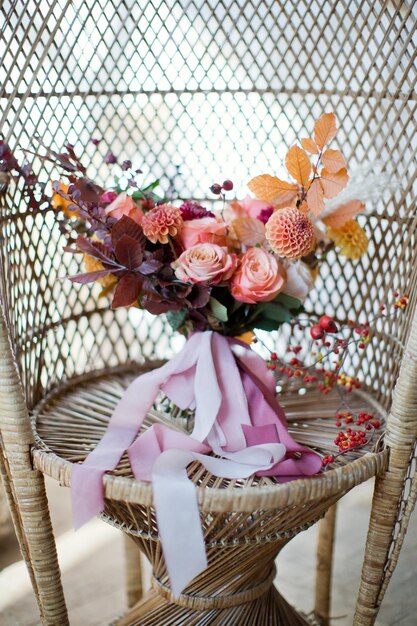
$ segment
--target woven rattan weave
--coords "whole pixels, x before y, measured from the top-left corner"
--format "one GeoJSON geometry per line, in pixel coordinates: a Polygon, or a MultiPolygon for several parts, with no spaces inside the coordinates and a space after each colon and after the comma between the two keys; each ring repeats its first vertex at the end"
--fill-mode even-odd
{"type": "MultiPolygon", "coordinates": [[[[194,581],[177,603],[172,603],[153,516],[151,486],[131,479],[125,460],[114,475],[105,475],[106,520],[123,528],[150,557],[154,566],[153,591],[119,624],[305,624],[269,584],[275,555],[292,535],[317,519],[351,487],[378,473],[355,625],[372,626],[395,564],[416,496],[415,445],[417,434],[417,318],[413,316],[417,292],[415,187],[416,183],[416,2],[336,1],[193,0],[133,2],[7,0],[0,5],[0,129],[12,148],[34,149],[34,136],[56,149],[67,139],[83,152],[90,175],[109,181],[102,159],[109,149],[157,176],[166,171],[181,194],[204,201],[209,184],[223,176],[233,179],[240,194],[250,173],[280,171],[283,147],[306,135],[321,112],[333,109],[339,119],[339,141],[348,162],[361,166],[381,160],[402,185],[377,202],[361,220],[371,239],[369,254],[352,266],[330,253],[307,307],[342,319],[365,319],[395,290],[411,295],[406,314],[380,323],[362,357],[350,360],[350,373],[364,379],[366,394],[354,400],[388,412],[385,441],[377,451],[355,457],[316,478],[277,485],[268,480],[221,484],[192,466],[209,554],[209,570],[194,581]],[[92,135],[102,139],[97,149],[89,142],[92,135]]],[[[138,367],[149,368],[153,360],[169,358],[181,345],[161,320],[135,311],[111,311],[95,291],[58,279],[77,270],[74,260],[63,253],[63,240],[53,214],[29,211],[20,183],[6,178],[1,187],[0,252],[0,397],[1,469],[22,553],[27,562],[44,625],[68,624],[42,477],[43,472],[69,486],[71,464],[83,458],[99,438],[118,396],[138,367]]],[[[323,441],[323,424],[333,400],[292,393],[283,396],[294,433],[301,442],[330,451],[331,429],[323,441]]],[[[318,581],[316,614],[327,624],[330,540],[321,542],[320,556],[326,567],[318,581]]],[[[33,163],[45,181],[57,175],[46,163],[33,163]]]]}

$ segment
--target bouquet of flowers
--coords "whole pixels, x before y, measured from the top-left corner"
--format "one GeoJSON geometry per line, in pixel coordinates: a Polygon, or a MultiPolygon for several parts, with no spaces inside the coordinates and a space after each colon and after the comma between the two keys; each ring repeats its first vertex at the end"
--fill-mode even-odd
{"type": "MultiPolygon", "coordinates": [[[[113,308],[134,306],[156,315],[165,314],[172,327],[188,337],[185,347],[170,362],[135,379],[117,405],[104,437],[82,464],[74,464],[72,476],[73,509],[76,526],[104,510],[103,474],[115,468],[126,450],[136,479],[152,481],[158,529],[174,594],[178,594],[207,564],[194,488],[185,471],[191,460],[198,460],[210,473],[227,478],[245,478],[254,474],[274,476],[278,482],[312,474],[334,461],[298,444],[288,432],[284,414],[276,398],[276,353],[267,362],[248,347],[255,329],[274,331],[303,311],[303,301],[311,289],[320,264],[330,250],[355,260],[367,251],[368,239],[355,218],[364,208],[364,203],[348,194],[339,202],[337,198],[348,183],[347,163],[339,150],[328,147],[337,133],[335,114],[326,112],[315,124],[313,138],[305,138],[289,149],[285,161],[290,180],[263,173],[247,183],[253,195],[241,200],[227,198],[234,188],[231,180],[211,186],[217,207],[208,209],[193,199],[175,199],[157,196],[159,180],[141,188],[137,180],[141,172],[124,160],[115,187],[106,189],[86,177],[86,171],[69,143],[61,154],[47,149],[45,158],[65,169],[67,181],[55,181],[52,205],[66,214],[60,225],[70,241],[66,251],[82,255],[85,271],[70,278],[77,283],[100,283],[102,297],[109,297],[113,308]],[[145,417],[161,394],[182,410],[193,413],[190,429],[182,430],[164,422],[143,428],[145,417]]],[[[324,342],[332,355],[346,348],[347,342],[339,337],[332,346],[326,337],[338,330],[334,321],[325,315],[309,328],[313,342],[324,342]]],[[[34,197],[32,171],[20,168],[4,143],[0,158],[27,180],[31,207],[44,200],[34,197]]],[[[305,381],[316,379],[304,369],[296,348],[292,362],[279,368],[287,377],[304,375],[305,381]]],[[[341,452],[366,443],[365,436],[351,438],[349,434],[336,442],[341,452]]],[[[339,377],[324,371],[319,385],[326,393],[339,377]]],[[[359,346],[365,345],[369,331],[366,325],[357,328],[359,346]]],[[[341,383],[350,389],[358,382],[345,376],[341,383]]],[[[117,163],[116,157],[108,152],[106,163],[117,163]]],[[[360,421],[372,428],[370,415],[360,421]]],[[[338,419],[348,419],[345,413],[338,413],[338,419]]]]}
{"type": "MultiPolygon", "coordinates": [[[[212,330],[234,338],[254,329],[275,330],[298,312],[311,287],[321,259],[334,247],[343,255],[356,259],[367,251],[367,236],[354,218],[365,208],[362,202],[355,199],[326,210],[325,200],[336,197],[348,183],[346,162],[341,152],[327,147],[336,134],[336,120],[333,113],[322,115],[315,126],[314,139],[302,139],[302,148],[296,145],[289,149],[285,162],[292,182],[266,174],[253,178],[248,185],[256,197],[226,202],[226,195],[234,189],[231,180],[212,185],[211,191],[223,199],[219,210],[208,210],[192,199],[176,202],[155,195],[159,180],[139,190],[132,164],[126,161],[122,165],[125,176],[118,180],[115,188],[105,190],[80,174],[81,166],[71,147],[60,159],[75,171],[68,174],[69,184],[55,183],[54,204],[71,217],[71,228],[79,232],[73,252],[83,253],[86,272],[70,278],[77,283],[98,282],[103,286],[103,295],[112,295],[111,307],[137,306],[154,314],[166,314],[173,328],[187,335],[192,331],[212,330]]],[[[116,161],[110,153],[106,161],[116,161]]]]}

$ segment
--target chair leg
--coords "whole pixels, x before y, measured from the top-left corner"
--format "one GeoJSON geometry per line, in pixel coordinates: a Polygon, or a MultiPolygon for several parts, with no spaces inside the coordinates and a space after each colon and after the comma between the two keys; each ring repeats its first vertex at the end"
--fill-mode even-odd
{"type": "Polygon", "coordinates": [[[319,523],[319,531],[317,551],[316,570],[315,601],[314,615],[322,626],[329,626],[329,617],[331,605],[331,591],[332,577],[333,555],[333,549],[336,519],[337,504],[334,504],[327,512],[325,516],[319,523]]]}
{"type": "Polygon", "coordinates": [[[417,308],[414,313],[410,333],[403,356],[399,375],[395,389],[392,406],[388,418],[384,444],[390,450],[388,470],[376,478],[375,487],[360,586],[354,620],[354,626],[373,626],[386,589],[396,565],[403,539],[407,529],[409,518],[415,504],[417,492],[416,480],[417,400],[415,391],[417,384],[417,308]]]}
{"type": "Polygon", "coordinates": [[[0,472],[5,495],[16,536],[18,541],[21,554],[26,564],[33,588],[37,590],[37,585],[32,566],[30,562],[21,522],[13,495],[10,482],[9,477],[6,471],[6,463],[3,456],[3,452],[0,447],[0,472]]]}
{"type": "Polygon", "coordinates": [[[0,307],[0,432],[1,460],[0,467],[23,556],[27,564],[40,612],[43,626],[67,626],[69,622],[63,592],[54,538],[49,513],[43,475],[33,468],[31,460],[32,435],[27,407],[8,336],[2,312],[0,307]]]}
{"type": "Polygon", "coordinates": [[[27,470],[19,476],[19,486],[8,472],[4,473],[4,459],[2,459],[2,474],[8,499],[12,517],[22,556],[26,564],[38,604],[41,620],[43,626],[69,626],[69,621],[61,583],[61,577],[57,558],[56,547],[50,519],[43,475],[35,470],[27,470]]]}
{"type": "Polygon", "coordinates": [[[354,620],[354,626],[374,626],[386,589],[397,564],[400,551],[407,529],[410,516],[415,506],[417,491],[416,477],[414,476],[411,489],[406,500],[403,500],[404,494],[404,474],[389,469],[386,473],[376,478],[371,514],[360,586],[354,620]]]}
{"type": "Polygon", "coordinates": [[[138,547],[128,534],[124,534],[125,565],[126,569],[126,580],[127,602],[129,608],[133,607],[143,596],[143,579],[141,558],[141,554],[138,547]]]}

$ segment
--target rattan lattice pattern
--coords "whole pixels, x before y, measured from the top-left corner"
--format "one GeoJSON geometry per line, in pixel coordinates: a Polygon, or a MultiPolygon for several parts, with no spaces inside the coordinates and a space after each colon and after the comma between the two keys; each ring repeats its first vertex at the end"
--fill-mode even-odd
{"type": "MultiPolygon", "coordinates": [[[[143,170],[175,177],[180,194],[204,200],[209,184],[223,176],[233,179],[240,193],[249,175],[264,171],[280,173],[286,145],[307,134],[322,110],[334,110],[340,123],[339,142],[349,163],[360,164],[380,159],[401,183],[401,188],[380,200],[362,220],[371,238],[369,255],[352,266],[330,254],[307,306],[341,318],[369,318],[377,305],[394,290],[410,292],[410,310],[416,304],[416,158],[417,98],[415,90],[417,42],[414,0],[405,2],[326,0],[270,2],[259,0],[152,0],[146,3],[84,0],[7,0],[0,5],[0,129],[13,149],[33,147],[35,134],[46,144],[58,149],[66,139],[84,152],[91,176],[110,181],[102,160],[108,149],[138,163],[143,170]],[[102,138],[97,151],[89,142],[91,136],[102,138]]],[[[33,407],[63,379],[126,362],[169,357],[179,345],[161,321],[134,311],[112,311],[86,287],[75,286],[60,278],[76,271],[75,263],[62,253],[63,241],[53,215],[30,213],[20,185],[12,183],[1,200],[0,263],[1,295],[29,406],[33,407]]],[[[409,314],[396,321],[383,320],[361,359],[352,358],[350,374],[359,370],[376,396],[388,409],[411,319],[409,314]]],[[[394,539],[411,511],[404,501],[413,502],[416,490],[414,457],[409,466],[394,539]]],[[[57,176],[48,166],[37,164],[45,181],[57,176]]],[[[401,541],[392,546],[394,564],[401,541]]]]}
{"type": "MultiPolygon", "coordinates": [[[[314,120],[323,110],[334,109],[341,127],[339,139],[349,163],[381,159],[403,183],[402,188],[379,203],[365,220],[371,237],[370,255],[351,267],[331,255],[309,303],[311,307],[344,317],[370,316],[376,304],[394,289],[414,291],[415,197],[416,144],[413,140],[416,127],[414,3],[334,2],[275,3],[240,0],[218,2],[153,0],[142,7],[133,2],[44,2],[8,0],[0,9],[5,19],[0,34],[4,45],[0,65],[1,128],[14,148],[32,146],[35,133],[48,145],[59,148],[66,139],[85,152],[91,175],[108,178],[102,159],[109,148],[156,174],[180,172],[176,182],[181,194],[204,198],[209,184],[223,173],[234,179],[241,192],[250,172],[280,171],[285,147],[310,130],[314,120]],[[97,154],[89,142],[92,135],[103,138],[97,154]]],[[[51,215],[27,215],[20,187],[11,186],[3,209],[2,278],[11,327],[30,404],[42,398],[44,388],[60,378],[137,357],[135,336],[145,356],[169,356],[168,344],[160,338],[159,322],[143,318],[128,324],[126,314],[106,312],[107,303],[98,304],[87,287],[79,288],[57,279],[75,269],[62,253],[60,234],[51,215]]],[[[408,324],[382,323],[361,362],[353,361],[387,407],[408,324]]],[[[45,180],[56,174],[45,168],[45,180]]]]}

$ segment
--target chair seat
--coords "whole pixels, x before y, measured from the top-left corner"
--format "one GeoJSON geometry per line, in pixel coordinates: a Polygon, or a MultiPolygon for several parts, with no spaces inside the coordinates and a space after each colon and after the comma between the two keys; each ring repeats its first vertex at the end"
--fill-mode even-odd
{"type": "MultiPolygon", "coordinates": [[[[208,567],[191,582],[178,599],[173,597],[159,537],[150,483],[133,479],[127,455],[123,457],[117,469],[104,476],[105,509],[102,518],[130,535],[151,562],[153,569],[153,589],[119,622],[121,626],[158,626],[162,623],[192,625],[234,623],[245,624],[260,623],[305,626],[309,623],[289,605],[272,585],[271,573],[276,555],[291,538],[314,523],[348,490],[384,469],[387,463],[387,450],[378,450],[378,432],[365,447],[337,458],[334,469],[324,469],[318,476],[279,484],[275,478],[253,476],[244,480],[228,480],[215,477],[196,462],[188,467],[189,476],[197,486],[200,520],[206,548],[208,567]]],[[[33,452],[34,463],[42,471],[70,486],[72,464],[83,460],[102,437],[115,406],[132,379],[144,370],[133,364],[113,371],[97,372],[67,382],[50,393],[33,412],[36,448],[33,452]]],[[[325,454],[338,452],[333,440],[338,432],[334,417],[340,403],[338,394],[322,395],[313,389],[303,393],[293,390],[280,398],[287,415],[290,432],[301,443],[325,454]]],[[[382,420],[385,412],[365,392],[351,394],[350,405],[357,410],[371,411],[382,420]]],[[[143,429],[156,421],[169,422],[170,416],[163,410],[163,402],[151,411],[144,422],[143,429]]],[[[181,418],[175,418],[176,426],[181,428],[181,418]]]]}
{"type": "MultiPolygon", "coordinates": [[[[49,394],[33,411],[32,420],[35,436],[34,460],[39,469],[69,485],[71,464],[83,461],[102,437],[117,403],[132,380],[146,369],[138,364],[129,364],[112,370],[98,371],[69,380],[52,390],[49,394]]],[[[381,422],[381,427],[364,447],[336,457],[334,464],[314,479],[302,479],[281,485],[274,477],[252,477],[240,480],[230,480],[214,477],[197,462],[190,465],[189,474],[195,483],[205,491],[211,490],[234,491],[250,488],[259,495],[261,487],[267,495],[271,490],[287,492],[289,485],[329,479],[335,472],[343,476],[348,468],[360,467],[359,483],[384,467],[385,452],[378,452],[378,441],[382,432],[386,412],[366,391],[353,391],[349,396],[349,407],[355,411],[372,412],[381,422]]],[[[333,441],[341,428],[336,426],[334,416],[340,405],[340,397],[335,391],[325,396],[317,390],[301,388],[282,394],[279,399],[287,417],[290,432],[299,443],[320,453],[337,455],[339,449],[333,441]]],[[[149,504],[150,491],[149,484],[134,480],[127,456],[125,454],[117,468],[106,475],[107,486],[112,484],[119,489],[109,489],[117,499],[117,490],[121,499],[149,504]]],[[[144,422],[143,430],[156,421],[172,424],[169,415],[161,410],[153,410],[144,422]]],[[[177,428],[182,428],[183,420],[177,419],[175,423],[177,428]]]]}

